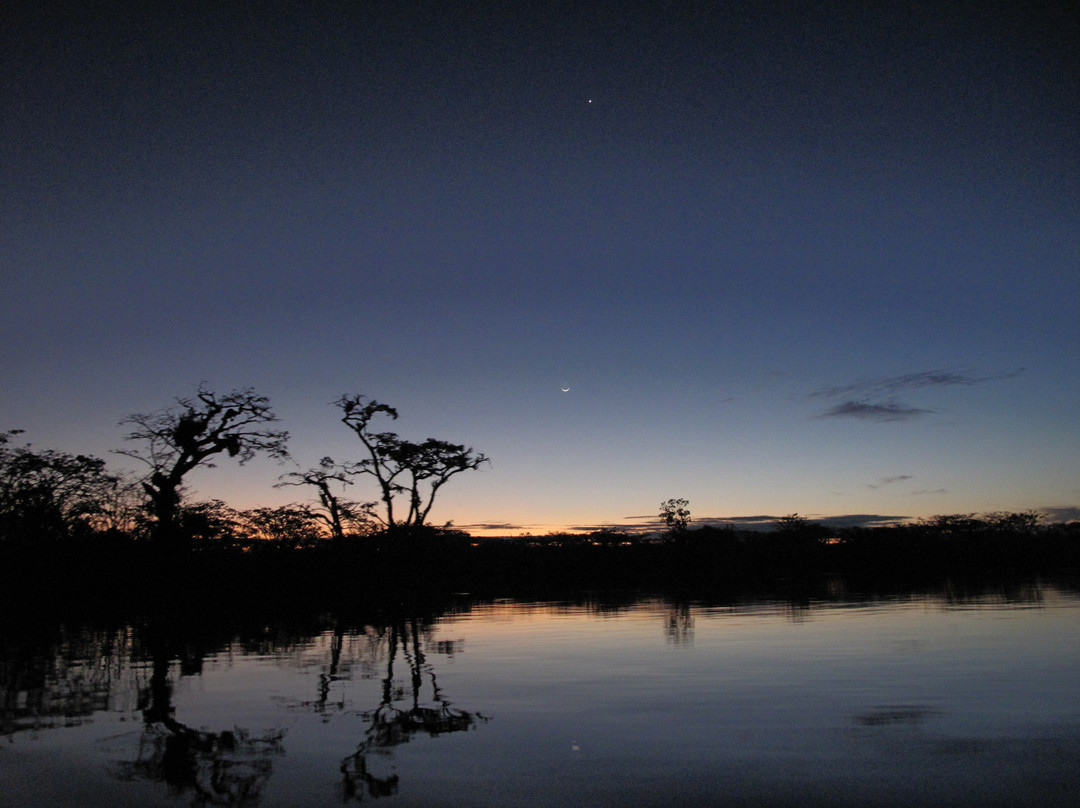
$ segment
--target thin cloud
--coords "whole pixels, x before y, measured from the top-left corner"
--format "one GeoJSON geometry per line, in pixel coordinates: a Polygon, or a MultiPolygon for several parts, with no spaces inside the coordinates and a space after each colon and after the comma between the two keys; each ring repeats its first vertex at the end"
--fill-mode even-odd
{"type": "Polygon", "coordinates": [[[753,516],[745,516],[727,517],[722,519],[723,522],[729,522],[733,524],[747,525],[758,524],[775,523],[781,517],[769,515],[757,515],[753,516]]]}
{"type": "Polygon", "coordinates": [[[882,478],[881,484],[885,485],[890,484],[897,482],[913,479],[913,475],[899,475],[895,476],[882,478]]]}
{"type": "MultiPolygon", "coordinates": [[[[857,527],[875,527],[895,525],[910,521],[913,517],[900,515],[858,514],[840,514],[831,516],[811,515],[805,516],[807,523],[823,525],[834,528],[857,527]]],[[[691,529],[703,527],[727,527],[756,532],[773,530],[782,517],[778,515],[753,515],[749,516],[707,516],[694,518],[691,529]]],[[[658,533],[666,529],[666,525],[658,517],[628,516],[624,520],[638,520],[639,524],[623,523],[581,524],[568,526],[563,530],[569,533],[589,533],[605,529],[636,534],[658,533]]],[[[515,525],[507,523],[479,523],[471,525],[457,525],[459,529],[504,530],[506,536],[518,535],[520,531],[530,529],[530,525],[515,525]]]]}
{"type": "Polygon", "coordinates": [[[935,495],[939,495],[948,493],[948,489],[944,488],[938,488],[940,489],[926,490],[918,490],[911,492],[913,496],[935,495]]]}
{"type": "Polygon", "coordinates": [[[885,422],[909,420],[925,415],[932,414],[934,410],[913,407],[894,401],[889,401],[882,403],[872,403],[868,401],[860,401],[850,400],[835,405],[823,413],[818,417],[827,418],[853,418],[885,422]]]}
{"type": "MultiPolygon", "coordinates": [[[[856,527],[876,527],[893,525],[907,522],[913,517],[901,515],[860,514],[841,514],[829,516],[815,516],[807,517],[807,522],[835,528],[856,527]]],[[[767,531],[774,529],[781,517],[773,515],[755,515],[757,516],[711,517],[700,520],[697,524],[710,524],[718,526],[728,525],[746,530],[767,531]]]]}
{"type": "Polygon", "coordinates": [[[910,521],[912,517],[904,515],[851,514],[847,515],[840,515],[820,518],[813,521],[835,528],[856,527],[885,527],[904,523],[910,521]]]}
{"type": "Polygon", "coordinates": [[[934,370],[913,373],[876,380],[864,381],[848,385],[823,388],[810,394],[810,398],[837,398],[846,397],[862,399],[871,399],[883,396],[890,396],[901,392],[932,387],[955,386],[974,386],[985,382],[1013,378],[1023,373],[1024,367],[1008,372],[980,376],[962,371],[934,370]]]}
{"type": "Polygon", "coordinates": [[[877,484],[867,484],[867,487],[871,489],[878,489],[884,486],[912,479],[914,479],[913,475],[898,475],[894,476],[886,477],[881,478],[877,484]]]}
{"type": "Polygon", "coordinates": [[[1063,506],[1059,507],[1050,507],[1037,509],[1045,514],[1048,522],[1055,523],[1060,523],[1071,522],[1080,520],[1080,507],[1063,506]]]}
{"type": "Polygon", "coordinates": [[[510,523],[472,523],[474,524],[454,525],[454,528],[466,531],[475,530],[494,530],[517,531],[528,529],[526,526],[510,523]]]}
{"type": "Polygon", "coordinates": [[[965,371],[943,370],[931,370],[840,386],[826,387],[809,394],[809,398],[837,399],[841,397],[845,400],[833,406],[819,416],[823,418],[854,418],[884,422],[909,420],[934,413],[936,411],[910,405],[897,400],[894,396],[910,391],[933,387],[972,386],[991,381],[1012,378],[1023,373],[1024,368],[1012,371],[979,376],[965,371]]]}

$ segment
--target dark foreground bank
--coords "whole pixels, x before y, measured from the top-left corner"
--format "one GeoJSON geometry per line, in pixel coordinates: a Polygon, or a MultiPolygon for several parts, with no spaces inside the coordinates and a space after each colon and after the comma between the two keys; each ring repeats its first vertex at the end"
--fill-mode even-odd
{"type": "Polygon", "coordinates": [[[51,608],[66,604],[105,608],[145,603],[184,604],[190,608],[259,603],[268,608],[297,602],[334,606],[343,602],[401,600],[416,601],[464,592],[487,597],[536,597],[539,593],[630,589],[672,592],[707,589],[716,591],[813,589],[838,576],[865,589],[922,586],[946,579],[992,581],[1034,577],[1071,578],[1080,573],[1080,523],[1011,529],[981,525],[920,525],[832,532],[818,525],[765,533],[706,527],[652,539],[615,532],[480,540],[456,531],[427,529],[406,534],[353,537],[300,548],[277,543],[241,548],[206,543],[167,548],[122,536],[96,535],[82,541],[6,547],[0,562],[0,585],[5,608],[51,608]]]}

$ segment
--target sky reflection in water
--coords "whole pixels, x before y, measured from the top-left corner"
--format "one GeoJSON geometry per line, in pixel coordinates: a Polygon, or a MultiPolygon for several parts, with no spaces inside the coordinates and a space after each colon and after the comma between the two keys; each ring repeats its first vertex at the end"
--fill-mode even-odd
{"type": "Polygon", "coordinates": [[[37,690],[26,686],[33,661],[12,645],[6,682],[0,806],[197,804],[328,805],[377,799],[387,805],[813,805],[1070,804],[1069,787],[1080,779],[1080,600],[1050,588],[1032,591],[1029,602],[950,601],[939,597],[842,604],[755,603],[719,606],[648,600],[616,606],[499,602],[474,606],[427,621],[403,618],[375,626],[258,642],[249,636],[204,652],[171,640],[156,645],[149,632],[119,632],[79,662],[76,642],[55,659],[37,690]]]}

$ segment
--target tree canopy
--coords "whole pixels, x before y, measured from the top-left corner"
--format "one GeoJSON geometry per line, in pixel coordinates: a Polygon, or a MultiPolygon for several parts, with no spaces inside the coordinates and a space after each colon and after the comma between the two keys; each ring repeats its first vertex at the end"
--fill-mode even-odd
{"type": "Polygon", "coordinates": [[[8,447],[11,438],[21,433],[20,429],[0,433],[0,535],[9,539],[19,537],[36,541],[67,536],[101,508],[101,503],[109,499],[119,484],[119,477],[105,472],[105,460],[87,455],[75,455],[51,449],[34,450],[30,444],[20,447],[8,447]]]}
{"type": "Polygon", "coordinates": [[[194,397],[178,399],[176,405],[153,413],[129,415],[121,424],[132,424],[135,428],[125,439],[142,443],[141,448],[117,452],[147,464],[149,471],[141,484],[149,500],[149,509],[156,521],[155,532],[159,539],[177,539],[176,520],[181,502],[181,489],[185,476],[200,466],[214,467],[213,458],[223,454],[235,459],[242,465],[260,453],[282,461],[289,456],[286,447],[288,433],[267,427],[277,420],[266,398],[248,388],[220,395],[200,385],[194,397]]]}
{"type": "Polygon", "coordinates": [[[341,396],[335,403],[342,411],[341,421],[360,439],[368,455],[352,466],[354,473],[370,475],[377,480],[385,513],[376,517],[390,533],[417,528],[425,525],[439,489],[453,476],[464,471],[477,469],[489,459],[466,445],[428,438],[421,442],[409,441],[392,432],[377,432],[372,429],[372,421],[380,415],[397,420],[398,412],[393,407],[358,394],[341,396]],[[402,496],[407,504],[403,513],[401,508],[395,509],[395,497],[402,496]]]}

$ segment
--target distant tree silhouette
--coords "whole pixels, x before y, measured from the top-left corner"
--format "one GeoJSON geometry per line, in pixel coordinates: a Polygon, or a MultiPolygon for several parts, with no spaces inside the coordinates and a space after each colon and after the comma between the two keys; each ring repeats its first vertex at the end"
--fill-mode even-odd
{"type": "Polygon", "coordinates": [[[1021,512],[1013,512],[1001,511],[989,512],[982,515],[983,519],[987,522],[989,528],[996,531],[1024,535],[1033,535],[1043,523],[1045,519],[1044,514],[1034,509],[1021,512]]]}
{"type": "Polygon", "coordinates": [[[661,503],[659,516],[664,521],[670,533],[675,534],[683,532],[691,522],[688,499],[672,498],[661,503]]]}
{"type": "Polygon", "coordinates": [[[342,411],[341,421],[356,434],[367,451],[368,456],[352,466],[356,473],[370,475],[377,481],[386,516],[375,515],[390,534],[404,532],[424,526],[438,491],[451,477],[463,471],[476,469],[489,460],[486,456],[464,446],[431,438],[419,443],[408,441],[391,432],[376,432],[371,429],[371,420],[381,415],[397,420],[397,409],[360,395],[343,396],[335,403],[342,411]],[[408,503],[404,515],[395,511],[395,498],[402,494],[408,503]]]}
{"type": "Polygon", "coordinates": [[[145,497],[140,481],[132,474],[126,472],[115,476],[116,484],[105,487],[94,497],[93,506],[80,515],[80,522],[91,533],[107,533],[113,536],[126,536],[130,538],[145,532],[149,522],[145,504],[145,497]]]}
{"type": "Polygon", "coordinates": [[[774,525],[775,532],[781,534],[797,534],[806,532],[811,526],[811,522],[806,518],[801,516],[797,513],[792,513],[779,518],[774,525]]]}
{"type": "Polygon", "coordinates": [[[372,510],[376,503],[358,503],[338,495],[334,490],[335,483],[343,487],[353,484],[352,477],[360,472],[352,466],[345,464],[337,464],[331,457],[322,457],[318,467],[302,472],[291,472],[282,476],[275,487],[307,485],[316,488],[320,509],[310,511],[312,516],[325,523],[332,538],[343,539],[347,530],[352,533],[365,533],[373,518],[372,510]]]}
{"type": "Polygon", "coordinates": [[[814,569],[821,559],[823,544],[829,532],[825,526],[794,513],[779,518],[775,524],[774,529],[765,542],[778,555],[773,559],[777,569],[784,569],[789,572],[814,569]]]}
{"type": "Polygon", "coordinates": [[[0,539],[12,540],[18,538],[36,541],[67,537],[80,528],[88,529],[87,522],[115,493],[120,482],[118,477],[106,472],[104,460],[88,455],[74,455],[53,450],[33,450],[30,445],[10,449],[7,444],[22,430],[11,430],[0,434],[0,539]]]}
{"type": "Polygon", "coordinates": [[[262,507],[243,511],[240,515],[247,529],[249,538],[256,542],[270,542],[274,545],[283,549],[290,549],[312,546],[325,536],[318,515],[307,506],[299,503],[273,507],[262,507]]]}
{"type": "Polygon", "coordinates": [[[603,526],[598,529],[592,531],[588,534],[588,539],[593,545],[614,547],[615,546],[630,546],[638,544],[640,540],[638,536],[625,532],[611,526],[603,526]]]}
{"type": "Polygon", "coordinates": [[[173,544],[184,540],[176,522],[181,504],[183,479],[198,466],[213,467],[216,455],[225,454],[243,464],[261,452],[280,460],[289,457],[286,448],[287,432],[270,429],[266,426],[278,420],[270,408],[268,399],[249,388],[220,395],[201,386],[193,398],[177,399],[177,405],[154,413],[129,415],[121,424],[133,424],[135,428],[125,439],[143,443],[142,448],[117,452],[145,463],[151,469],[141,484],[148,499],[148,508],[155,521],[153,533],[162,543],[173,544]]]}
{"type": "Polygon", "coordinates": [[[918,520],[917,525],[939,535],[948,536],[968,535],[983,530],[986,526],[986,522],[978,518],[976,514],[956,514],[938,515],[918,520]]]}
{"type": "Polygon", "coordinates": [[[181,504],[176,515],[176,531],[195,546],[232,546],[244,537],[244,518],[242,513],[236,510],[220,499],[214,499],[206,501],[186,503],[181,504]]]}

